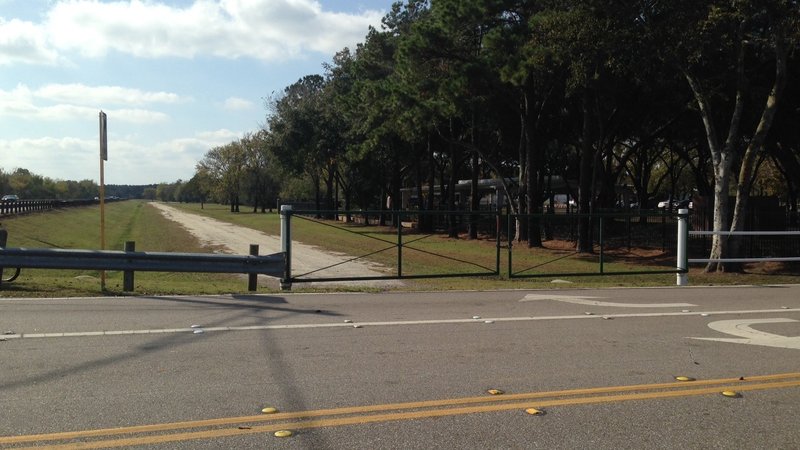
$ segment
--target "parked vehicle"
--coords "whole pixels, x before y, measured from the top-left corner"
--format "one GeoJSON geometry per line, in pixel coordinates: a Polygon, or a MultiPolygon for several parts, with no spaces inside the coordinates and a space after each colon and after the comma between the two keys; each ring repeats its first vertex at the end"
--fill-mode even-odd
{"type": "Polygon", "coordinates": [[[683,199],[681,200],[665,200],[661,201],[657,204],[657,208],[664,209],[668,208],[673,210],[684,209],[693,209],[693,202],[689,199],[683,199]]]}

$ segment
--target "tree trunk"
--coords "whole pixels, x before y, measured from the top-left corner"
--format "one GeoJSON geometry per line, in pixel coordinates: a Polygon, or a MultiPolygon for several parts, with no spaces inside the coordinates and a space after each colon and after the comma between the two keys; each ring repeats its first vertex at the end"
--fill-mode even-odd
{"type": "MultiPolygon", "coordinates": [[[[714,177],[714,205],[713,230],[718,232],[727,230],[729,206],[729,192],[732,167],[735,156],[735,149],[738,144],[740,124],[744,105],[743,96],[743,50],[740,54],[739,77],[739,85],[737,89],[736,101],[724,147],[720,146],[711,108],[708,97],[698,80],[688,71],[684,70],[685,77],[695,96],[706,132],[707,142],[712,158],[714,177]]],[[[709,259],[721,259],[727,254],[727,235],[713,234],[709,259]]],[[[708,262],[705,272],[724,271],[725,267],[723,263],[708,262]]]]}
{"type": "MultiPolygon", "coordinates": [[[[778,101],[785,85],[786,59],[781,36],[776,37],[776,46],[775,79],[773,85],[767,98],[765,106],[753,137],[750,141],[743,156],[738,178],[737,192],[731,227],[731,231],[744,231],[744,224],[755,167],[755,160],[758,153],[763,151],[763,147],[768,133],[773,123],[778,101]]],[[[732,256],[737,256],[741,241],[740,237],[734,236],[730,245],[732,256]]],[[[741,270],[741,266],[736,264],[735,269],[741,270]]]]}
{"type": "MultiPolygon", "coordinates": [[[[448,209],[454,211],[459,209],[459,205],[455,205],[455,188],[457,181],[458,156],[456,146],[449,142],[450,170],[448,182],[448,188],[447,199],[448,209]]],[[[453,214],[448,214],[448,237],[453,238],[458,238],[458,231],[456,223],[457,216],[453,214]]]]}
{"type": "MultiPolygon", "coordinates": [[[[470,192],[470,212],[479,212],[480,206],[479,179],[479,174],[480,170],[479,165],[479,158],[477,153],[473,153],[471,162],[472,166],[472,176],[470,192]]],[[[470,218],[468,234],[470,239],[478,239],[478,226],[479,214],[473,214],[470,218]]]]}
{"type": "MultiPolygon", "coordinates": [[[[325,209],[332,211],[334,210],[334,180],[335,172],[333,166],[329,165],[326,172],[327,172],[325,182],[326,193],[325,194],[325,209]]],[[[325,215],[327,219],[334,219],[334,212],[329,212],[325,215]]]]}
{"type": "MultiPolygon", "coordinates": [[[[727,230],[726,223],[728,215],[728,192],[733,163],[739,156],[739,149],[741,138],[740,126],[744,107],[744,99],[747,89],[746,79],[744,75],[745,55],[745,42],[741,39],[737,62],[737,84],[735,105],[724,147],[719,146],[708,98],[698,80],[685,69],[684,74],[696,98],[704,124],[714,167],[715,184],[714,189],[714,231],[727,230]]],[[[780,33],[775,36],[776,66],[776,73],[773,86],[768,97],[757,128],[744,153],[738,179],[736,201],[730,231],[739,231],[743,228],[756,154],[762,149],[773,120],[778,100],[785,84],[786,59],[783,38],[780,33]]],[[[720,259],[728,256],[727,240],[725,236],[714,234],[709,259],[720,259]]],[[[715,270],[722,271],[739,268],[741,266],[721,263],[709,263],[706,268],[707,272],[715,270]]],[[[731,250],[736,250],[736,242],[731,250]]]]}
{"type": "Polygon", "coordinates": [[[322,209],[321,206],[321,193],[320,178],[321,178],[319,174],[314,174],[316,175],[312,175],[312,180],[314,184],[315,200],[315,208],[317,211],[316,218],[321,218],[321,214],[318,212],[322,209]]]}
{"type": "Polygon", "coordinates": [[[528,166],[527,162],[529,153],[525,141],[527,121],[526,109],[523,96],[523,103],[521,104],[520,117],[519,158],[518,195],[517,210],[518,214],[515,229],[516,241],[520,243],[528,239],[527,217],[524,216],[528,213],[527,192],[527,183],[528,177],[527,172],[528,166]]]}
{"type": "MultiPolygon", "coordinates": [[[[426,201],[426,211],[433,211],[435,207],[435,186],[436,166],[432,147],[430,141],[430,136],[428,136],[427,142],[428,164],[428,193],[426,201]]],[[[434,216],[429,214],[424,216],[425,220],[425,224],[424,231],[433,231],[434,216]]]]}
{"type": "Polygon", "coordinates": [[[541,219],[535,215],[541,214],[542,195],[541,192],[538,167],[540,161],[539,154],[539,147],[535,145],[535,141],[526,132],[526,137],[528,152],[526,175],[527,175],[527,189],[526,196],[528,200],[528,211],[531,216],[529,217],[527,235],[529,248],[542,246],[541,233],[541,219]]]}
{"type": "Polygon", "coordinates": [[[581,146],[579,181],[578,202],[579,223],[578,232],[577,252],[582,253],[590,253],[594,250],[591,235],[591,224],[589,215],[593,193],[592,188],[593,170],[592,165],[593,159],[593,140],[592,125],[593,119],[591,102],[592,102],[590,90],[587,88],[584,92],[582,105],[583,119],[582,141],[581,146]]]}

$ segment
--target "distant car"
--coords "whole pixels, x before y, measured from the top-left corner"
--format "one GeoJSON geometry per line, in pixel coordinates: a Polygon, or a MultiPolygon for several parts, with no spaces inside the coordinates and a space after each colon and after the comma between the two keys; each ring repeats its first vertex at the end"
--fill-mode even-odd
{"type": "Polygon", "coordinates": [[[17,195],[11,194],[7,194],[9,195],[5,195],[2,197],[2,201],[7,202],[15,202],[19,200],[19,198],[17,195]]]}
{"type": "Polygon", "coordinates": [[[670,203],[670,200],[665,200],[661,201],[657,204],[657,208],[662,209],[670,208],[675,210],[682,209],[693,209],[693,202],[689,199],[684,199],[682,200],[672,200],[670,203]]]}
{"type": "Polygon", "coordinates": [[[626,208],[634,209],[639,207],[639,203],[634,200],[630,200],[627,204],[627,207],[625,201],[621,200],[616,203],[616,207],[619,208],[626,208]]]}

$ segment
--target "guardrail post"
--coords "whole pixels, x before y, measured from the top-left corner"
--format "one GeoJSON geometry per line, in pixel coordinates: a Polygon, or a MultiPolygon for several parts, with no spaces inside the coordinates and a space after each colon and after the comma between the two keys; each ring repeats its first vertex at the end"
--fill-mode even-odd
{"type": "MultiPolygon", "coordinates": [[[[128,292],[132,292],[134,289],[134,271],[123,271],[123,291],[128,292]]],[[[135,241],[126,241],[124,245],[124,252],[135,252],[135,241]]]]}
{"type": "MultiPolygon", "coordinates": [[[[1,229],[0,230],[0,248],[5,248],[7,244],[8,233],[7,230],[1,229]]],[[[0,265],[0,284],[2,283],[3,269],[2,265],[1,267],[0,265]]]]}
{"type": "MultiPolygon", "coordinates": [[[[248,291],[253,292],[257,291],[257,274],[248,274],[248,291]]],[[[259,256],[259,244],[250,244],[249,253],[252,256],[259,256]]]]}
{"type": "Polygon", "coordinates": [[[688,209],[681,209],[678,211],[677,262],[677,268],[680,272],[676,274],[676,284],[679,286],[684,286],[688,285],[688,255],[687,251],[688,245],[688,209]]]}
{"type": "Polygon", "coordinates": [[[280,283],[281,290],[291,290],[291,223],[292,205],[282,205],[280,210],[281,220],[281,250],[284,255],[284,276],[280,283]]]}

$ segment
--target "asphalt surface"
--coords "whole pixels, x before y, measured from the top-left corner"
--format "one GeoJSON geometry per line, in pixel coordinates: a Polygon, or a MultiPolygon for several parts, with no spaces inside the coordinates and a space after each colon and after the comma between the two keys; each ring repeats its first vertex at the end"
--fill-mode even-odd
{"type": "Polygon", "coordinates": [[[800,286],[753,287],[353,294],[306,294],[200,297],[53,299],[0,299],[0,448],[44,447],[63,448],[404,448],[800,448],[800,286]],[[274,431],[292,430],[291,438],[274,437],[274,431]],[[261,414],[264,407],[276,407],[278,414],[261,414]],[[736,390],[737,397],[722,396],[722,390],[736,390]],[[676,382],[675,376],[688,376],[696,381],[676,382]],[[489,395],[490,388],[503,390],[501,395],[489,395]],[[530,406],[545,414],[526,414],[530,406]]]}

